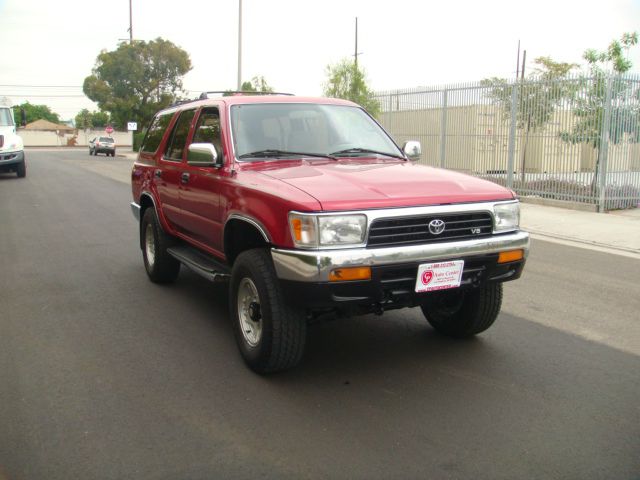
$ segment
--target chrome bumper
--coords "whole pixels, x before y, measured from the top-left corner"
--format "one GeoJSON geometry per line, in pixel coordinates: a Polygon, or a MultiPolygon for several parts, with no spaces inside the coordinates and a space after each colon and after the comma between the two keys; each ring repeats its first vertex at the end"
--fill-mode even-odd
{"type": "Polygon", "coordinates": [[[138,222],[140,221],[140,213],[141,207],[137,203],[133,202],[132,201],[130,205],[132,210],[133,215],[138,222]]]}
{"type": "Polygon", "coordinates": [[[331,269],[353,266],[377,266],[408,263],[421,263],[433,261],[496,253],[508,250],[523,249],[526,257],[529,249],[529,233],[521,231],[505,234],[482,239],[409,246],[381,248],[364,248],[337,250],[317,250],[313,251],[295,250],[288,250],[273,248],[271,252],[277,275],[280,279],[303,282],[327,282],[331,269]]]}

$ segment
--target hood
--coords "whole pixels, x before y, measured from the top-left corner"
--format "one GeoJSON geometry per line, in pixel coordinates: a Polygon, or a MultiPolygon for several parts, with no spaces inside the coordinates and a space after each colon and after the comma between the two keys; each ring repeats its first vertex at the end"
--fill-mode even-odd
{"type": "Polygon", "coordinates": [[[253,166],[262,174],[280,180],[305,192],[317,199],[324,211],[378,208],[386,208],[489,201],[514,199],[511,191],[494,183],[452,171],[419,165],[406,161],[359,158],[335,161],[264,162],[261,166],[253,166]]]}

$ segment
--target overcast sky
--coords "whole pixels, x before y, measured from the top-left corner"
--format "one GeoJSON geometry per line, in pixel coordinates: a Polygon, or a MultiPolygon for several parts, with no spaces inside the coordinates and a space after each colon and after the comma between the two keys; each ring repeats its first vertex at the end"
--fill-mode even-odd
{"type": "MultiPolygon", "coordinates": [[[[618,0],[442,1],[438,2],[403,0],[386,1],[344,0],[305,1],[301,0],[243,0],[243,80],[261,74],[275,90],[304,95],[321,95],[326,66],[354,53],[354,18],[359,17],[359,63],[365,68],[370,86],[375,90],[381,90],[473,81],[492,76],[509,77],[515,74],[518,39],[527,51],[528,69],[536,56],[550,56],[557,60],[582,63],[581,56],[585,48],[605,49],[609,42],[623,33],[640,29],[640,0],[618,0]]],[[[72,118],[82,108],[97,109],[93,103],[81,96],[83,79],[90,74],[97,55],[102,49],[114,50],[121,39],[128,39],[129,0],[0,0],[0,96],[9,96],[16,104],[25,101],[47,104],[64,119],[72,118]],[[36,88],[44,85],[58,88],[36,88]]],[[[133,0],[133,37],[144,41],[160,37],[170,40],[188,52],[194,67],[183,81],[191,96],[200,91],[236,88],[237,75],[238,0],[184,0],[168,2],[160,0],[133,0]]],[[[635,72],[640,72],[640,45],[630,53],[635,72]]]]}

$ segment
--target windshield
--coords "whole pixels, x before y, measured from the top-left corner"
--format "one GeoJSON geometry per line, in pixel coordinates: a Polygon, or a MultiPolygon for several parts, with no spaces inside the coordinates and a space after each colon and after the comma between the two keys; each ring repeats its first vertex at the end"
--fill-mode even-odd
{"type": "Polygon", "coordinates": [[[402,153],[384,131],[360,108],[340,105],[277,103],[265,104],[234,105],[231,109],[231,121],[236,158],[249,159],[269,157],[278,158],[296,156],[307,154],[311,156],[361,156],[375,154],[401,157],[402,153]]]}
{"type": "Polygon", "coordinates": [[[100,137],[99,140],[100,142],[107,143],[114,143],[114,139],[110,137],[100,137]]]}
{"type": "Polygon", "coordinates": [[[13,116],[11,110],[8,108],[0,108],[0,126],[13,126],[14,124],[13,116]]]}

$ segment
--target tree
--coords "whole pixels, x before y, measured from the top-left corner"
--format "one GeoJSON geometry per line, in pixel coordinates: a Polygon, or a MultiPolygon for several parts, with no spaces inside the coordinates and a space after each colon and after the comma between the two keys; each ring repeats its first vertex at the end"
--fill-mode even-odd
{"type": "Polygon", "coordinates": [[[92,116],[91,112],[87,109],[82,109],[75,117],[75,125],[77,129],[85,130],[89,129],[93,127],[92,116]]]}
{"type": "Polygon", "coordinates": [[[536,66],[527,79],[516,83],[506,79],[496,78],[486,79],[481,82],[482,85],[490,87],[487,95],[493,102],[501,107],[504,118],[511,118],[513,89],[516,88],[517,102],[516,107],[516,128],[522,133],[521,166],[521,178],[524,182],[526,168],[527,150],[530,133],[544,127],[551,119],[557,107],[570,93],[572,88],[569,83],[556,81],[565,78],[578,65],[570,63],[555,61],[549,57],[539,57],[534,60],[536,66]]]}
{"type": "Polygon", "coordinates": [[[16,125],[21,125],[21,109],[24,109],[26,116],[26,122],[27,124],[37,120],[42,119],[55,123],[59,123],[60,121],[59,115],[51,110],[47,105],[34,105],[26,102],[13,108],[14,114],[14,120],[16,125]]]}
{"type": "Polygon", "coordinates": [[[115,51],[102,51],[98,56],[92,74],[84,79],[83,91],[89,98],[97,103],[102,111],[109,112],[114,125],[124,127],[128,121],[136,121],[145,126],[157,111],[174,103],[182,89],[182,77],[192,69],[189,54],[166,39],[158,38],[149,42],[139,41],[132,43],[120,43],[115,51]]]}
{"type": "Polygon", "coordinates": [[[377,116],[380,111],[380,103],[374,96],[374,92],[368,87],[365,78],[365,72],[361,69],[352,61],[348,59],[343,59],[339,63],[327,66],[326,70],[328,79],[324,87],[324,95],[328,97],[340,98],[349,100],[360,105],[372,115],[377,116]]]}
{"type": "Polygon", "coordinates": [[[76,128],[84,130],[86,129],[106,127],[110,122],[108,113],[104,112],[97,111],[91,112],[87,109],[83,109],[77,114],[75,118],[75,122],[76,128]]]}
{"type": "Polygon", "coordinates": [[[254,76],[251,81],[246,81],[242,83],[241,88],[242,91],[270,93],[274,91],[272,87],[270,87],[263,76],[254,76]]]}
{"type": "Polygon", "coordinates": [[[587,143],[597,150],[597,157],[592,185],[592,189],[595,193],[597,187],[601,156],[600,150],[605,126],[608,126],[608,141],[616,144],[623,140],[626,134],[629,139],[636,142],[640,141],[640,91],[634,82],[625,79],[622,75],[631,69],[633,63],[625,57],[625,52],[638,43],[638,33],[623,33],[621,40],[613,40],[605,51],[598,51],[594,49],[587,49],[583,55],[590,75],[581,81],[573,97],[575,107],[574,114],[577,120],[570,131],[561,133],[561,139],[574,144],[587,143]],[[610,117],[605,119],[605,112],[608,108],[610,117]],[[613,72],[614,76],[609,75],[609,71],[613,72]]]}

